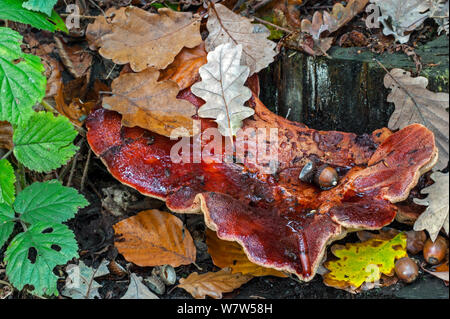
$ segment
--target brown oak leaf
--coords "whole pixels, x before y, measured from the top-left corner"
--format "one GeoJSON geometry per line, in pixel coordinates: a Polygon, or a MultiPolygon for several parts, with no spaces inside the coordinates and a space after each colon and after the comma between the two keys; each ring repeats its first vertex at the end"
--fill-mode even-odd
{"type": "Polygon", "coordinates": [[[122,124],[129,127],[138,126],[162,135],[170,137],[173,130],[177,128],[185,128],[186,130],[180,130],[180,135],[185,136],[189,136],[194,135],[192,116],[196,114],[196,110],[195,106],[185,100],[177,99],[179,88],[176,82],[170,80],[158,82],[160,74],[155,68],[150,68],[138,73],[126,73],[121,75],[112,82],[112,96],[103,98],[103,106],[104,108],[116,111],[122,114],[122,124]]]}
{"type": "Polygon", "coordinates": [[[111,59],[118,64],[130,63],[131,67],[135,72],[139,72],[149,67],[154,67],[158,69],[163,69],[171,63],[183,47],[194,48],[202,43],[200,32],[200,19],[189,12],[178,12],[165,8],[159,9],[158,14],[151,13],[136,7],[123,7],[119,9],[111,8],[106,12],[106,16],[98,16],[95,22],[89,25],[86,32],[86,36],[92,50],[100,47],[99,52],[103,57],[111,59]]]}
{"type": "Polygon", "coordinates": [[[210,272],[199,275],[197,272],[192,273],[186,278],[181,278],[178,287],[187,290],[195,299],[204,299],[207,295],[215,299],[221,299],[224,292],[230,292],[242,286],[253,278],[251,275],[245,275],[238,273],[233,274],[228,267],[217,272],[210,272]]]}

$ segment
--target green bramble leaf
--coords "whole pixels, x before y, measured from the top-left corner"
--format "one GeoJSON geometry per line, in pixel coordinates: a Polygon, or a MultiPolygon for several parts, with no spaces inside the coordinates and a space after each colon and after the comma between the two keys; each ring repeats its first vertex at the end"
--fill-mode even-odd
{"type": "Polygon", "coordinates": [[[22,36],[17,32],[8,28],[0,27],[0,107],[0,120],[7,121],[14,125],[23,124],[31,115],[34,112],[32,108],[36,103],[42,100],[45,95],[46,85],[46,78],[44,74],[45,69],[41,62],[39,57],[23,53],[20,47],[22,43],[22,36]]]}
{"type": "Polygon", "coordinates": [[[29,223],[44,222],[61,223],[73,218],[79,208],[83,208],[89,204],[87,200],[73,188],[64,186],[56,179],[51,181],[34,183],[19,193],[14,204],[15,211],[20,214],[20,219],[25,222],[29,223]]]}
{"type": "Polygon", "coordinates": [[[5,159],[0,160],[0,204],[3,203],[10,205],[14,202],[15,189],[14,184],[16,179],[15,178],[14,170],[10,163],[5,159]]]}
{"type": "Polygon", "coordinates": [[[43,222],[39,222],[34,224],[26,231],[16,236],[11,242],[5,253],[5,261],[7,262],[6,271],[9,281],[17,289],[22,290],[25,285],[31,285],[35,288],[30,292],[40,296],[47,295],[58,295],[57,284],[58,277],[53,273],[53,269],[58,265],[66,264],[70,260],[78,256],[77,249],[78,249],[74,234],[66,225],[43,222]]]}
{"type": "Polygon", "coordinates": [[[64,22],[54,10],[51,13],[51,15],[47,15],[43,13],[30,11],[23,7],[23,0],[0,0],[0,20],[9,20],[26,24],[28,24],[36,28],[53,32],[57,31],[61,31],[68,32],[67,28],[64,22]]]}
{"type": "Polygon", "coordinates": [[[58,0],[28,0],[22,4],[22,7],[33,11],[43,12],[49,16],[51,16],[52,11],[54,7],[58,0]]]}
{"type": "Polygon", "coordinates": [[[25,125],[19,126],[14,132],[13,136],[14,150],[14,154],[19,161],[28,168],[40,172],[47,172],[57,168],[66,163],[75,153],[78,148],[72,143],[77,134],[70,121],[65,117],[61,116],[55,117],[49,112],[39,112],[33,114],[25,125]]]}
{"type": "Polygon", "coordinates": [[[15,222],[14,217],[15,219],[15,215],[13,209],[8,205],[4,203],[0,203],[0,250],[2,247],[8,239],[13,231],[15,222]]]}

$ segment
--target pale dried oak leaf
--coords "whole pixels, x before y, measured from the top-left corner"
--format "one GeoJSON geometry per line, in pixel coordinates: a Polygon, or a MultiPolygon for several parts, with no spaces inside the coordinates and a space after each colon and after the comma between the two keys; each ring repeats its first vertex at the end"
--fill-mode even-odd
{"type": "Polygon", "coordinates": [[[429,195],[424,199],[419,199],[415,198],[414,202],[421,205],[426,205],[428,206],[425,212],[421,214],[414,224],[414,231],[427,230],[433,242],[435,241],[441,229],[444,228],[445,232],[449,234],[449,173],[434,172],[430,177],[436,182],[428,187],[424,188],[420,193],[429,195]]]}
{"type": "Polygon", "coordinates": [[[436,142],[439,152],[439,160],[435,167],[437,169],[443,169],[448,165],[449,157],[449,112],[446,110],[449,106],[449,93],[435,93],[427,90],[428,80],[424,77],[411,77],[411,73],[401,69],[391,69],[390,73],[385,75],[384,80],[385,87],[392,90],[387,97],[387,101],[395,104],[395,112],[391,115],[388,126],[391,129],[401,129],[413,123],[419,123],[424,125],[434,133],[436,142]]]}
{"type": "Polygon", "coordinates": [[[192,273],[186,278],[181,278],[178,287],[182,288],[191,294],[195,299],[205,299],[206,295],[216,299],[222,299],[222,293],[233,291],[249,281],[253,278],[251,275],[243,275],[239,273],[232,274],[228,267],[217,272],[210,272],[199,275],[197,272],[192,273]]]}
{"type": "Polygon", "coordinates": [[[371,2],[377,5],[380,9],[381,15],[378,19],[383,25],[383,33],[386,35],[393,35],[398,42],[403,43],[409,42],[410,32],[421,26],[424,21],[429,15],[430,4],[426,1],[422,0],[371,0],[371,2]]]}
{"type": "Polygon", "coordinates": [[[140,127],[162,135],[170,137],[173,130],[180,128],[185,128],[185,130],[177,130],[181,136],[185,135],[188,136],[195,135],[192,116],[196,114],[196,109],[194,105],[185,100],[177,99],[179,88],[176,82],[170,80],[158,82],[159,73],[155,68],[150,68],[138,73],[126,73],[121,75],[112,82],[112,96],[104,97],[103,102],[103,107],[110,110],[113,110],[122,114],[122,124],[129,127],[139,126],[140,127]]]}
{"type": "Polygon", "coordinates": [[[180,219],[169,213],[156,210],[148,210],[121,221],[113,226],[117,239],[115,245],[119,252],[124,256],[126,260],[142,267],[151,266],[169,265],[176,267],[193,263],[196,257],[196,249],[192,238],[188,230],[185,228],[180,219]]]}
{"type": "Polygon", "coordinates": [[[243,52],[241,60],[242,64],[250,67],[250,75],[256,73],[265,68],[273,61],[276,54],[276,44],[272,41],[267,39],[270,35],[270,31],[264,26],[260,24],[251,24],[252,21],[233,12],[226,7],[220,4],[216,4],[210,8],[207,26],[209,34],[206,40],[206,50],[209,52],[214,50],[222,44],[229,43],[236,45],[242,44],[243,52]]]}
{"type": "Polygon", "coordinates": [[[200,68],[199,70],[202,81],[195,84],[191,87],[192,93],[202,98],[206,103],[198,109],[198,115],[203,118],[214,118],[218,124],[220,133],[225,136],[234,136],[242,126],[242,121],[255,113],[252,108],[244,106],[244,103],[250,99],[252,93],[250,89],[244,86],[249,74],[249,67],[240,65],[242,50],[242,45],[235,46],[233,43],[227,43],[219,46],[207,56],[208,63],[200,68]]]}
{"type": "Polygon", "coordinates": [[[110,8],[106,13],[106,18],[102,15],[97,17],[96,21],[88,26],[86,36],[92,50],[100,47],[99,52],[105,58],[112,59],[114,63],[119,64],[129,63],[134,72],[139,72],[149,67],[154,67],[158,69],[163,69],[171,63],[183,47],[192,48],[202,43],[200,32],[200,19],[189,12],[178,12],[165,8],[159,9],[158,14],[148,12],[136,7],[123,7],[119,9],[110,8]]]}

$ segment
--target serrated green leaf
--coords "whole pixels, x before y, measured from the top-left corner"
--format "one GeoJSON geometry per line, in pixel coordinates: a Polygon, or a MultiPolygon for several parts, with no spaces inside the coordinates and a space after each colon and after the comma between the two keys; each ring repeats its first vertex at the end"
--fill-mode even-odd
{"type": "Polygon", "coordinates": [[[60,223],[74,217],[78,209],[86,206],[89,204],[87,200],[73,188],[64,186],[57,180],[43,182],[36,182],[19,193],[14,204],[14,208],[17,213],[21,214],[20,219],[26,223],[47,222],[60,223]]]}
{"type": "Polygon", "coordinates": [[[54,7],[58,0],[27,0],[29,1],[24,2],[22,6],[27,9],[35,11],[42,12],[50,16],[54,7]]]}
{"type": "Polygon", "coordinates": [[[23,53],[20,47],[22,43],[22,36],[18,33],[8,28],[0,27],[0,120],[4,120],[16,125],[24,123],[29,118],[33,112],[33,105],[42,100],[45,95],[46,87],[46,78],[44,74],[45,69],[41,62],[39,57],[23,53]]]}
{"type": "Polygon", "coordinates": [[[15,178],[14,170],[10,163],[5,159],[0,160],[0,204],[3,203],[10,205],[14,202],[15,189],[14,184],[16,179],[15,178]]]}
{"type": "Polygon", "coordinates": [[[15,217],[13,209],[8,205],[4,203],[0,203],[0,250],[10,236],[14,228],[15,221],[14,220],[15,217]]]}
{"type": "Polygon", "coordinates": [[[70,121],[65,117],[61,116],[55,117],[50,112],[39,112],[33,114],[29,119],[27,124],[18,127],[14,132],[13,138],[14,148],[14,154],[19,161],[28,168],[40,172],[46,172],[57,168],[66,163],[75,153],[78,148],[72,143],[77,134],[70,121]]]}
{"type": "Polygon", "coordinates": [[[15,287],[20,290],[26,285],[32,285],[34,289],[32,293],[38,295],[58,295],[57,284],[58,277],[53,273],[53,269],[58,265],[66,264],[72,258],[78,257],[77,249],[78,249],[74,234],[66,225],[50,223],[40,222],[33,225],[25,232],[19,234],[13,239],[5,253],[5,261],[7,262],[6,271],[9,281],[15,287]],[[35,248],[35,258],[29,257],[29,251],[35,248]]]}
{"type": "Polygon", "coordinates": [[[23,0],[0,0],[0,20],[9,20],[31,25],[36,28],[51,31],[61,31],[68,32],[63,20],[59,16],[54,10],[51,13],[51,17],[43,13],[30,11],[22,7],[23,0]]]}

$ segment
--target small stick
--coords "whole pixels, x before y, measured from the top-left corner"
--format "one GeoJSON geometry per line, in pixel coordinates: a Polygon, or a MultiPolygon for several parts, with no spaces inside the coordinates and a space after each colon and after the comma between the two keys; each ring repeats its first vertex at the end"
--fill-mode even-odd
{"type": "Polygon", "coordinates": [[[85,167],[84,168],[81,182],[80,191],[82,191],[84,190],[84,186],[86,181],[88,169],[91,157],[92,152],[90,148],[89,147],[88,157],[86,161],[85,167]]]}
{"type": "Polygon", "coordinates": [[[95,19],[99,16],[95,16],[81,15],[76,15],[63,13],[59,15],[62,17],[67,17],[69,16],[74,17],[78,17],[84,19],[95,19]]]}
{"type": "Polygon", "coordinates": [[[259,18],[254,16],[252,16],[250,17],[257,21],[264,24],[269,25],[275,28],[285,32],[289,34],[292,33],[293,33],[293,31],[283,27],[277,25],[272,23],[259,18]]]}
{"type": "Polygon", "coordinates": [[[72,163],[70,172],[66,186],[69,187],[71,186],[72,180],[76,166],[78,155],[79,157],[79,152],[77,152],[74,157],[72,163]]]}

